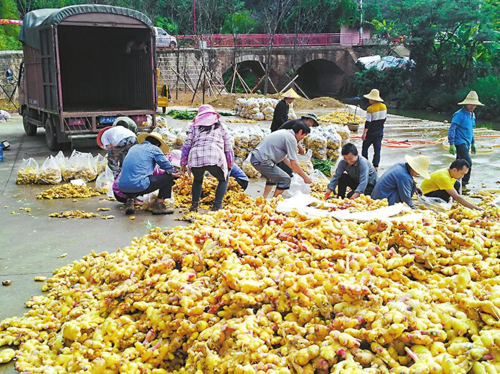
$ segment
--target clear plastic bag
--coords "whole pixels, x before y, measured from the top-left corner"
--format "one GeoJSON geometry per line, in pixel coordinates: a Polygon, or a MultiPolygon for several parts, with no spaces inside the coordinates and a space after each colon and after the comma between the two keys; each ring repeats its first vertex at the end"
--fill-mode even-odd
{"type": "Polygon", "coordinates": [[[103,156],[100,154],[99,154],[95,157],[94,158],[94,162],[96,166],[97,174],[99,174],[103,173],[106,169],[108,162],[107,163],[107,158],[103,156]]]}
{"type": "Polygon", "coordinates": [[[434,197],[420,196],[419,194],[418,198],[418,202],[419,206],[428,209],[438,212],[445,212],[450,210],[452,206],[453,202],[453,199],[449,202],[445,202],[444,200],[440,198],[434,197]]]}
{"type": "Polygon", "coordinates": [[[310,185],[306,184],[302,177],[297,174],[294,173],[292,179],[291,184],[289,190],[286,191],[285,197],[291,197],[298,193],[299,192],[307,195],[311,193],[311,190],[310,185]]]}
{"type": "Polygon", "coordinates": [[[16,184],[20,185],[35,184],[38,182],[39,166],[37,162],[32,158],[24,159],[18,170],[17,175],[16,184]]]}
{"type": "Polygon", "coordinates": [[[309,174],[313,172],[314,168],[311,160],[313,152],[312,150],[308,150],[306,154],[307,155],[298,155],[297,161],[299,165],[306,174],[309,174]]]}
{"type": "Polygon", "coordinates": [[[316,131],[308,136],[307,135],[306,142],[306,146],[308,150],[312,150],[312,156],[316,159],[325,160],[327,157],[327,138],[321,134],[322,133],[318,131],[316,131]]]}
{"type": "Polygon", "coordinates": [[[77,156],[81,154],[82,153],[75,150],[74,150],[69,158],[63,166],[61,166],[61,170],[62,178],[65,181],[69,181],[74,178],[75,173],[76,163],[77,156]]]}
{"type": "Polygon", "coordinates": [[[313,182],[313,183],[319,181],[326,181],[328,182],[329,180],[321,171],[316,169],[316,170],[313,171],[309,176],[313,182]]]}
{"type": "Polygon", "coordinates": [[[39,182],[45,184],[58,184],[62,182],[61,170],[56,160],[53,156],[49,156],[44,162],[40,168],[39,178],[39,182]]]}
{"type": "Polygon", "coordinates": [[[79,153],[75,158],[75,166],[74,179],[81,179],[86,182],[89,182],[95,180],[97,176],[97,171],[92,154],[88,153],[79,153]]]}
{"type": "Polygon", "coordinates": [[[112,186],[113,186],[114,181],[114,177],[113,172],[108,168],[110,167],[106,167],[104,172],[103,172],[97,177],[95,185],[95,189],[99,192],[103,194],[107,194],[109,196],[113,196],[112,186]]]}

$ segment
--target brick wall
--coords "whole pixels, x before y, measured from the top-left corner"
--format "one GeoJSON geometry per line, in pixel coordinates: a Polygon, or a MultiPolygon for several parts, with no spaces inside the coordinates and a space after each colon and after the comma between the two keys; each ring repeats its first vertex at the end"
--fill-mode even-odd
{"type": "MultiPolygon", "coordinates": [[[[16,83],[19,71],[20,64],[22,60],[23,56],[22,51],[0,51],[0,85],[3,89],[0,88],[0,99],[6,99],[7,97],[6,91],[10,96],[16,86],[16,83]],[[6,79],[5,72],[9,68],[13,70],[14,74],[14,79],[13,83],[9,84],[6,79]]],[[[15,97],[17,98],[17,89],[15,97]]]]}

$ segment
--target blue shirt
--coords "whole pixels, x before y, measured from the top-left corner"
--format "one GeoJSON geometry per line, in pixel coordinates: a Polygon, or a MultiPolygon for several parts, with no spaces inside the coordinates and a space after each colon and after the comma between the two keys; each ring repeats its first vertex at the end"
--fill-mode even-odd
{"type": "Polygon", "coordinates": [[[377,172],[370,162],[362,156],[358,156],[357,162],[351,166],[342,158],[338,164],[335,173],[328,186],[328,190],[334,191],[342,174],[345,172],[353,179],[358,182],[358,186],[356,187],[355,192],[362,194],[364,193],[368,185],[375,185],[377,180],[377,172]]]}
{"type": "Polygon", "coordinates": [[[458,111],[454,113],[450,127],[448,132],[448,136],[449,144],[459,145],[464,144],[470,149],[470,145],[474,143],[474,138],[473,129],[475,126],[476,118],[474,113],[467,111],[464,107],[458,111]]]}
{"type": "Polygon", "coordinates": [[[403,202],[413,208],[412,196],[415,190],[415,182],[408,169],[406,163],[397,163],[384,173],[379,179],[371,195],[372,199],[387,199],[390,206],[396,203],[403,202]]]}
{"type": "Polygon", "coordinates": [[[232,168],[230,172],[230,176],[236,179],[242,180],[245,181],[249,181],[249,178],[237,164],[233,164],[232,168]]]}
{"type": "Polygon", "coordinates": [[[149,176],[153,175],[154,170],[156,163],[162,169],[171,174],[175,171],[173,167],[162,152],[160,148],[145,140],[142,144],[134,145],[129,151],[123,162],[121,174],[118,180],[118,187],[120,191],[128,193],[135,193],[144,191],[149,187],[150,183],[149,176]]]}

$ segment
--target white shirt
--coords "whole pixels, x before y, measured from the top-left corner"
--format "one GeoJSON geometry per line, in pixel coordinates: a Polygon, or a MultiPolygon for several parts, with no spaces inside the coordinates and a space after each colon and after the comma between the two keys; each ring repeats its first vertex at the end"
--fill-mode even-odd
{"type": "Polygon", "coordinates": [[[107,130],[102,134],[101,141],[104,147],[106,147],[110,145],[114,147],[118,145],[123,139],[131,137],[136,138],[136,135],[130,130],[121,126],[117,126],[107,130]]]}

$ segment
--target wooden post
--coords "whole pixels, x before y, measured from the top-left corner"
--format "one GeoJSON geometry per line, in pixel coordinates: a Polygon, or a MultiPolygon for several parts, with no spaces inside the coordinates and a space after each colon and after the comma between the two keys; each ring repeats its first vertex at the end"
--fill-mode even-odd
{"type": "Polygon", "coordinates": [[[300,76],[298,75],[296,75],[281,91],[278,93],[283,93],[295,80],[300,76]]]}

